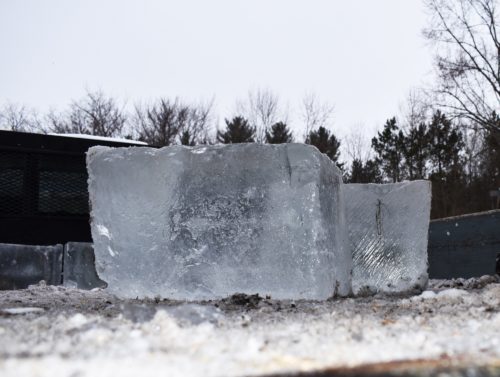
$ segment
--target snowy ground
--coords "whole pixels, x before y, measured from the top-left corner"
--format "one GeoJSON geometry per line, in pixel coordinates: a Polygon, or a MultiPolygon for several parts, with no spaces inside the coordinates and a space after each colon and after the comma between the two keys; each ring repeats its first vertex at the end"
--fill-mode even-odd
{"type": "Polygon", "coordinates": [[[411,297],[391,297],[349,298],[325,302],[277,301],[250,296],[234,296],[225,300],[203,303],[185,303],[119,300],[102,290],[90,292],[67,288],[38,285],[25,290],[0,292],[0,376],[25,376],[231,376],[281,374],[329,369],[333,375],[339,375],[339,368],[369,365],[368,371],[374,373],[379,369],[372,364],[394,361],[429,360],[433,363],[466,366],[491,366],[491,375],[500,374],[500,281],[496,276],[464,281],[432,281],[427,292],[411,297]]]}

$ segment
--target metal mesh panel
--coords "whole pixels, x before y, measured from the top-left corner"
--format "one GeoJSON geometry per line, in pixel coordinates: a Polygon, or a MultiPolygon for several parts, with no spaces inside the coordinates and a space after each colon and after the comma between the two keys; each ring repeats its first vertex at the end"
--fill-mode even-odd
{"type": "Polygon", "coordinates": [[[84,156],[37,155],[39,180],[38,199],[38,212],[45,214],[88,214],[88,208],[87,175],[84,156]]]}
{"type": "Polygon", "coordinates": [[[19,215],[24,212],[23,199],[24,175],[27,160],[25,154],[21,153],[6,151],[0,151],[0,214],[5,215],[19,215]]]}
{"type": "Polygon", "coordinates": [[[0,216],[35,216],[58,215],[88,215],[88,208],[87,174],[84,155],[62,154],[51,154],[0,150],[0,216]]]}

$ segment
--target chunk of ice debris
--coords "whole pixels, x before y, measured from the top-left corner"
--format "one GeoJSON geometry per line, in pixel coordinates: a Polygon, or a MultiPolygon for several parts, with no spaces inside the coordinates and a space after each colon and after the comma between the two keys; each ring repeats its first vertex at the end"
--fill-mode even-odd
{"type": "Polygon", "coordinates": [[[314,147],[297,144],[269,145],[247,144],[220,146],[145,148],[120,148],[94,147],[89,150],[87,157],[91,206],[92,230],[98,275],[106,281],[111,292],[122,297],[161,297],[192,300],[221,298],[236,293],[269,295],[277,299],[326,299],[334,294],[345,295],[350,292],[351,255],[346,246],[344,217],[340,195],[341,175],[339,169],[314,147]]]}
{"type": "Polygon", "coordinates": [[[343,186],[350,246],[352,251],[353,261],[352,285],[354,294],[362,294],[380,292],[401,292],[425,288],[428,280],[427,269],[427,244],[430,213],[431,189],[429,181],[414,181],[392,184],[347,184],[343,186]]]}
{"type": "Polygon", "coordinates": [[[4,308],[0,309],[0,312],[5,314],[14,315],[22,315],[26,314],[44,312],[44,309],[39,307],[16,307],[14,308],[4,308]]]}
{"type": "Polygon", "coordinates": [[[192,325],[197,325],[206,322],[216,324],[224,318],[224,315],[220,309],[212,305],[202,305],[191,303],[182,303],[171,305],[140,303],[133,302],[128,301],[120,305],[121,312],[125,318],[135,323],[140,323],[147,322],[153,319],[158,310],[162,310],[166,312],[180,323],[186,323],[192,325]]]}
{"type": "Polygon", "coordinates": [[[187,304],[175,305],[176,306],[165,307],[165,311],[171,315],[174,318],[180,322],[185,322],[191,325],[196,325],[207,322],[211,323],[216,324],[224,319],[224,315],[220,309],[211,305],[201,305],[190,303],[185,303],[187,304]]]}

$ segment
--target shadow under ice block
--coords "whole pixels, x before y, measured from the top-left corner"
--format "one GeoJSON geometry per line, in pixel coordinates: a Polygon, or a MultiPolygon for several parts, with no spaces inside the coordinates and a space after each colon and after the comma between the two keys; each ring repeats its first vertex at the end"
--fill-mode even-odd
{"type": "Polygon", "coordinates": [[[392,184],[347,184],[343,185],[349,241],[353,260],[352,288],[354,294],[359,295],[380,292],[402,292],[425,289],[428,280],[427,267],[427,248],[431,198],[431,187],[429,181],[412,181],[392,184]]]}
{"type": "Polygon", "coordinates": [[[160,149],[92,147],[87,156],[91,205],[91,226],[98,275],[108,283],[108,290],[121,297],[161,297],[190,300],[213,299],[239,293],[269,295],[277,299],[325,299],[334,295],[348,295],[350,290],[351,254],[347,247],[341,193],[341,173],[331,160],[313,147],[301,144],[263,145],[257,144],[236,144],[230,145],[186,147],[174,146],[160,149]]]}

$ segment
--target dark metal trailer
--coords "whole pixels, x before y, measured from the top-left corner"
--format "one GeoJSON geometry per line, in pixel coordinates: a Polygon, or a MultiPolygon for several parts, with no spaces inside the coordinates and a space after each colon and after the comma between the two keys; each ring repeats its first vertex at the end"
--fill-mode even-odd
{"type": "Polygon", "coordinates": [[[86,153],[89,148],[96,145],[115,147],[137,146],[137,142],[75,135],[75,137],[0,131],[0,289],[12,289],[23,288],[43,280],[50,284],[61,284],[63,276],[79,281],[90,282],[80,288],[90,288],[103,285],[95,273],[92,248],[78,248],[78,244],[68,242],[83,242],[87,245],[91,245],[87,180],[86,153]]]}
{"type": "Polygon", "coordinates": [[[476,277],[484,275],[493,275],[499,272],[499,266],[498,259],[500,255],[500,210],[488,211],[434,220],[430,222],[428,250],[429,268],[429,276],[436,279],[467,278],[476,277]]]}
{"type": "Polygon", "coordinates": [[[137,146],[137,142],[94,138],[61,136],[5,131],[0,131],[0,243],[36,245],[50,245],[64,243],[71,241],[91,242],[89,215],[86,162],[85,155],[90,146],[100,145],[114,147],[137,146]]]}

